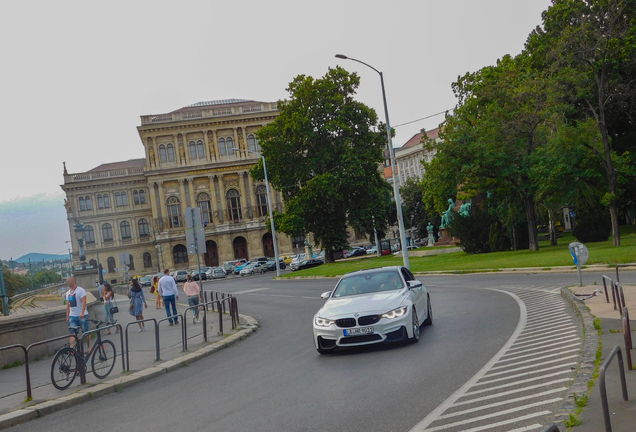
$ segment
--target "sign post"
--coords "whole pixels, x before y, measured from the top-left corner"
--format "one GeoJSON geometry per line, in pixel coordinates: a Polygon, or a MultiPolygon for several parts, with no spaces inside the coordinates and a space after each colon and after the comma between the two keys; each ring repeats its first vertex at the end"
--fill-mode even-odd
{"type": "Polygon", "coordinates": [[[3,316],[8,316],[9,314],[8,301],[7,294],[5,286],[4,278],[2,268],[0,265],[0,300],[1,304],[0,305],[2,312],[3,316]]]}
{"type": "Polygon", "coordinates": [[[589,257],[589,252],[585,245],[579,242],[573,242],[569,244],[569,249],[571,254],[573,258],[574,263],[577,267],[577,271],[579,280],[579,286],[583,286],[582,279],[581,266],[585,265],[589,257]]]}
{"type": "Polygon", "coordinates": [[[197,262],[199,283],[200,290],[202,290],[202,282],[200,260],[199,251],[206,250],[205,239],[205,232],[204,227],[201,221],[201,211],[199,207],[189,207],[185,209],[186,229],[185,228],[186,236],[186,242],[188,245],[188,254],[196,254],[197,258],[197,262]]]}

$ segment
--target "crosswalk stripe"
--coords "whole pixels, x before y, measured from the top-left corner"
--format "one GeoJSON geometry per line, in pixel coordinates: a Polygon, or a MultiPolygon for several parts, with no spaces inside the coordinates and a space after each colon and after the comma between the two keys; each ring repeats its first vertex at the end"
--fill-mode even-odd
{"type": "MultiPolygon", "coordinates": [[[[534,342],[536,343],[526,344],[521,344],[519,347],[515,348],[511,348],[510,351],[515,351],[521,349],[527,348],[538,345],[542,345],[546,342],[534,342]]],[[[573,335],[567,335],[560,337],[556,338],[552,338],[552,341],[556,342],[565,339],[573,337],[573,335]]]]}
{"type": "MultiPolygon", "coordinates": [[[[542,411],[511,419],[491,424],[468,429],[461,431],[462,432],[479,432],[485,430],[491,429],[491,428],[515,423],[532,418],[541,416],[551,414],[551,411],[542,411]]],[[[439,429],[427,429],[426,432],[431,432],[435,430],[441,430],[439,429]]]]}
{"type": "MultiPolygon", "coordinates": [[[[532,354],[527,354],[519,356],[506,359],[503,359],[498,362],[498,364],[500,363],[517,360],[523,358],[531,357],[536,355],[536,353],[530,353],[532,354]]],[[[547,353],[557,351],[559,351],[563,349],[568,349],[574,347],[579,347],[581,343],[577,343],[575,344],[571,344],[567,346],[563,347],[559,347],[548,350],[543,351],[543,353],[547,353]]]]}
{"type": "MultiPolygon", "coordinates": [[[[539,363],[533,365],[525,366],[494,373],[490,373],[484,376],[487,377],[498,376],[506,374],[513,372],[530,369],[545,365],[557,363],[561,362],[565,360],[580,357],[576,354],[572,355],[553,360],[539,363]]],[[[569,362],[567,365],[576,364],[576,363],[569,362]]]]}
{"type": "MultiPolygon", "coordinates": [[[[460,411],[453,412],[453,413],[441,416],[438,418],[439,420],[449,418],[455,417],[486,409],[522,401],[552,394],[562,391],[559,389],[553,389],[547,391],[532,395],[512,399],[481,406],[460,411]]],[[[562,400],[562,398],[558,398],[558,399],[562,400]]]]}
{"type": "MultiPolygon", "coordinates": [[[[526,343],[527,342],[534,342],[543,340],[548,339],[552,339],[556,336],[553,335],[549,336],[542,336],[540,337],[534,336],[527,340],[522,341],[518,339],[515,345],[522,345],[526,343]]],[[[572,330],[558,332],[562,335],[568,335],[573,333],[577,333],[577,332],[576,328],[572,330]]]]}
{"type": "Polygon", "coordinates": [[[505,368],[509,366],[514,366],[529,363],[548,358],[553,357],[572,352],[577,352],[580,350],[577,348],[575,349],[565,350],[558,353],[546,355],[540,357],[536,357],[532,359],[525,360],[514,363],[498,366],[491,368],[491,370],[495,370],[505,368]]]}
{"type": "MultiPolygon", "coordinates": [[[[563,330],[566,328],[578,328],[572,323],[565,323],[560,325],[551,327],[554,331],[554,332],[563,330]]],[[[534,333],[539,333],[546,334],[544,330],[533,330],[535,331],[526,332],[522,332],[521,336],[518,340],[526,338],[529,335],[536,334],[534,333]]]]}
{"type": "MultiPolygon", "coordinates": [[[[525,377],[527,376],[545,372],[545,368],[541,370],[526,372],[506,377],[498,378],[490,380],[478,382],[475,386],[481,385],[485,385],[497,382],[506,381],[514,378],[525,377]]],[[[570,374],[573,372],[570,368],[565,370],[563,370],[538,377],[529,378],[521,381],[516,381],[509,386],[514,385],[522,384],[528,382],[535,382],[541,379],[546,379],[551,377],[560,375],[565,374],[570,374]]],[[[559,369],[557,367],[550,369],[559,369]]]]}
{"type": "MultiPolygon", "coordinates": [[[[559,341],[554,343],[543,345],[539,344],[539,346],[533,348],[525,349],[520,351],[516,350],[515,352],[512,352],[502,357],[504,357],[512,355],[517,355],[523,353],[540,350],[540,349],[563,345],[569,343],[576,341],[580,342],[580,338],[577,336],[575,336],[571,338],[564,341],[559,341]]],[[[521,347],[519,348],[523,348],[525,347],[521,347]]]]}

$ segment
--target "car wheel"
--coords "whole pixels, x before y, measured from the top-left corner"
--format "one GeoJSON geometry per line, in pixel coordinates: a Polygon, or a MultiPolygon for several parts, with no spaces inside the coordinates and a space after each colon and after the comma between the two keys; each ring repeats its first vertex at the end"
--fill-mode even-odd
{"type": "Polygon", "coordinates": [[[415,343],[419,341],[420,337],[420,326],[419,319],[418,319],[415,307],[413,307],[412,310],[412,329],[413,337],[409,338],[409,342],[411,343],[415,343]]]}
{"type": "Polygon", "coordinates": [[[427,317],[425,321],[424,320],[423,325],[427,326],[432,325],[433,321],[432,305],[431,304],[430,297],[431,296],[427,295],[427,317]]]}

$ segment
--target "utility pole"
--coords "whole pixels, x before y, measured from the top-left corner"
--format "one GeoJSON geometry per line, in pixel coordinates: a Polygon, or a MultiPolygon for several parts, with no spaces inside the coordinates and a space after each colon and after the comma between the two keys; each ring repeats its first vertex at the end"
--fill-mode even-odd
{"type": "Polygon", "coordinates": [[[8,316],[9,314],[8,301],[7,294],[4,281],[3,271],[0,264],[0,308],[1,306],[3,316],[8,316]]]}
{"type": "Polygon", "coordinates": [[[33,280],[33,276],[31,260],[29,257],[29,269],[31,284],[31,290],[35,289],[34,288],[33,280]]]}

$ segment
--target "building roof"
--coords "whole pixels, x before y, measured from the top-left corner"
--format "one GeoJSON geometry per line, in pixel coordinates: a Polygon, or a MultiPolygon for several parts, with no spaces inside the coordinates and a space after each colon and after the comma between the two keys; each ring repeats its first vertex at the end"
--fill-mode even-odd
{"type": "MultiPolygon", "coordinates": [[[[422,139],[424,135],[424,132],[419,132],[421,133],[416,134],[405,143],[399,150],[402,150],[410,148],[420,143],[421,143],[422,139]]],[[[426,132],[427,138],[430,139],[438,138],[439,134],[439,127],[434,129],[426,132]]]]}
{"type": "Polygon", "coordinates": [[[138,159],[133,159],[126,161],[115,162],[109,163],[104,163],[86,172],[106,171],[109,170],[130,168],[139,167],[144,167],[146,164],[146,158],[140,158],[138,159]]]}
{"type": "Polygon", "coordinates": [[[202,102],[198,102],[194,104],[187,106],[183,108],[198,107],[208,106],[223,105],[238,103],[253,102],[255,102],[253,100],[237,99],[226,99],[224,100],[206,101],[202,102]]]}

